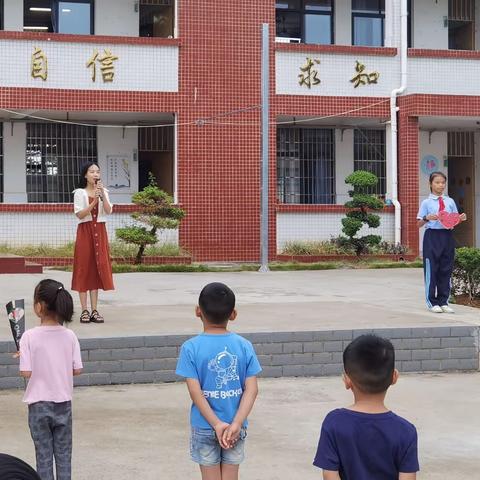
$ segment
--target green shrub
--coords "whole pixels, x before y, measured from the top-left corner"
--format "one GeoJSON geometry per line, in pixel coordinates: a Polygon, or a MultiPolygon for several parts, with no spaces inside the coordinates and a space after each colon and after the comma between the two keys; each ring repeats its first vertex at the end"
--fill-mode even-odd
{"type": "Polygon", "coordinates": [[[480,296],[480,249],[471,247],[462,247],[455,250],[455,259],[454,268],[452,276],[452,293],[455,295],[462,295],[467,294],[471,300],[480,296]]]}
{"type": "Polygon", "coordinates": [[[358,170],[347,176],[344,182],[353,186],[349,193],[351,199],[345,203],[345,207],[349,210],[346,215],[341,221],[342,225],[342,231],[346,237],[342,237],[342,242],[344,247],[349,246],[358,256],[365,253],[369,253],[372,248],[378,247],[381,241],[381,236],[371,234],[360,237],[356,236],[364,224],[371,228],[377,228],[380,224],[380,217],[370,212],[372,210],[379,210],[383,209],[383,202],[374,195],[368,193],[378,182],[377,176],[372,173],[362,170],[358,170]]]}
{"type": "MultiPolygon", "coordinates": [[[[286,243],[281,253],[282,255],[303,256],[339,255],[356,255],[356,251],[350,239],[344,236],[333,237],[329,240],[319,241],[292,241],[286,243]]],[[[379,255],[405,255],[408,251],[408,247],[398,244],[383,241],[379,243],[368,247],[368,253],[379,255]]]]}
{"type": "Polygon", "coordinates": [[[158,242],[157,233],[157,229],[176,229],[185,214],[184,210],[174,206],[172,197],[158,187],[152,174],[150,172],[150,184],[141,191],[136,193],[132,197],[132,202],[138,206],[139,210],[130,215],[136,221],[146,225],[146,226],[133,225],[126,227],[116,229],[116,235],[118,239],[128,244],[136,245],[138,249],[135,260],[135,264],[140,264],[145,251],[148,246],[154,245],[158,242]]]}

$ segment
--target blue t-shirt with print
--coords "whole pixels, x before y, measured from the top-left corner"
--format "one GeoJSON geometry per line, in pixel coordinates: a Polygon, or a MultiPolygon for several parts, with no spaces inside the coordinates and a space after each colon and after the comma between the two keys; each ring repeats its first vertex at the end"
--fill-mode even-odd
{"type": "MultiPolygon", "coordinates": [[[[182,345],[176,369],[177,375],[198,380],[204,395],[212,409],[219,419],[227,423],[231,423],[236,415],[244,389],[246,378],[257,375],[261,370],[259,363],[252,345],[249,341],[237,334],[229,332],[225,334],[201,334],[187,341],[182,345]]],[[[201,414],[196,406],[192,404],[190,419],[192,427],[210,429],[210,425],[201,414]]]]}
{"type": "Polygon", "coordinates": [[[392,412],[376,414],[369,414],[341,408],[333,411],[328,414],[323,422],[317,451],[313,464],[325,470],[338,471],[342,480],[398,480],[399,473],[413,473],[419,470],[417,446],[417,434],[415,426],[392,412]]]}
{"type": "MultiPolygon", "coordinates": [[[[422,220],[424,216],[431,214],[438,214],[439,210],[439,199],[440,197],[433,194],[430,194],[428,198],[424,199],[421,204],[417,215],[417,219],[422,220]]],[[[447,196],[443,195],[442,197],[444,201],[445,207],[445,211],[452,213],[458,213],[458,210],[454,200],[447,196]]],[[[425,225],[425,229],[434,229],[432,230],[441,229],[446,229],[438,220],[429,220],[425,225]]]]}

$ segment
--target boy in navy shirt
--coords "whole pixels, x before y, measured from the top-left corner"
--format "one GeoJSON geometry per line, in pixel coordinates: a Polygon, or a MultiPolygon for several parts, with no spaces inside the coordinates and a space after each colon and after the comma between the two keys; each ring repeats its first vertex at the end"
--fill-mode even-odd
{"type": "Polygon", "coordinates": [[[202,320],[204,332],[184,343],[181,348],[176,373],[185,378],[192,401],[190,420],[191,424],[191,434],[190,451],[192,460],[199,464],[203,480],[238,480],[239,464],[244,460],[244,447],[247,425],[247,417],[253,407],[258,391],[256,375],[262,370],[251,343],[242,337],[227,330],[227,323],[236,319],[235,296],[231,289],[222,283],[211,283],[204,287],[200,294],[196,314],[202,320]]]}
{"type": "Polygon", "coordinates": [[[394,347],[390,341],[373,335],[362,335],[348,345],[343,354],[345,387],[353,392],[354,404],[347,408],[337,409],[329,413],[323,423],[317,451],[313,464],[323,470],[323,480],[414,480],[419,469],[417,449],[417,433],[414,425],[390,411],[383,404],[389,386],[395,384],[398,378],[398,372],[394,367],[395,358],[394,347]]]}

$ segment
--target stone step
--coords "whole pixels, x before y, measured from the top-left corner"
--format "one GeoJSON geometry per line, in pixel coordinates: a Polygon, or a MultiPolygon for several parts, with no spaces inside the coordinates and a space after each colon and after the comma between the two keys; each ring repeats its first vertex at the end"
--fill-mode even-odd
{"type": "Polygon", "coordinates": [[[43,273],[43,269],[42,265],[27,261],[25,257],[11,254],[0,254],[0,274],[6,274],[29,273],[43,273]]]}

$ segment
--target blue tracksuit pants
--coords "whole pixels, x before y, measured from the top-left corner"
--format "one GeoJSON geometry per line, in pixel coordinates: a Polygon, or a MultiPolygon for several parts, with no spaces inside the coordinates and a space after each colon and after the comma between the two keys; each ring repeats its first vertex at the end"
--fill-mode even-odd
{"type": "Polygon", "coordinates": [[[448,305],[448,299],[450,295],[450,282],[453,269],[455,252],[455,246],[452,231],[445,229],[426,229],[423,241],[423,258],[426,300],[427,307],[448,305]]]}

